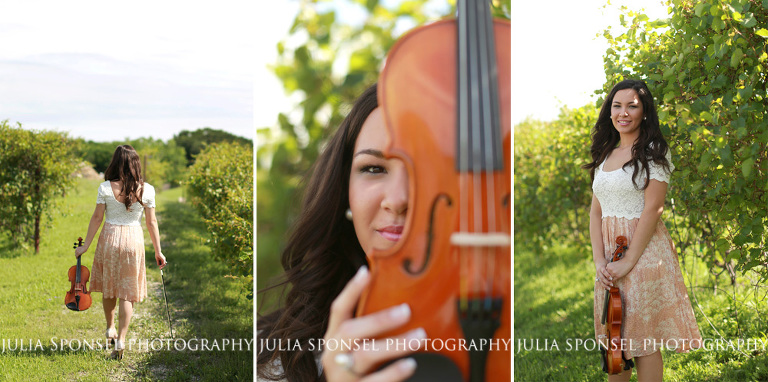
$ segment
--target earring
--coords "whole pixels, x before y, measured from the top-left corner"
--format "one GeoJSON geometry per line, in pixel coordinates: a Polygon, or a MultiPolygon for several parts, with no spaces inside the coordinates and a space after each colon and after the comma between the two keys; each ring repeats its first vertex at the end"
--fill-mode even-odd
{"type": "Polygon", "coordinates": [[[647,116],[646,116],[642,119],[645,120],[647,119],[647,116]]]}
{"type": "Polygon", "coordinates": [[[352,221],[353,219],[352,212],[350,208],[348,208],[345,213],[345,216],[347,220],[352,221]]]}

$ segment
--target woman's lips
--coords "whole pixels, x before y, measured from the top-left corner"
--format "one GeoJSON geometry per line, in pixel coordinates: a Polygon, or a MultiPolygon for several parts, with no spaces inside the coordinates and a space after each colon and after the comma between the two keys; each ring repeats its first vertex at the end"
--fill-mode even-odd
{"type": "Polygon", "coordinates": [[[386,239],[395,242],[399,240],[402,234],[403,226],[389,226],[376,230],[380,235],[386,239]]]}

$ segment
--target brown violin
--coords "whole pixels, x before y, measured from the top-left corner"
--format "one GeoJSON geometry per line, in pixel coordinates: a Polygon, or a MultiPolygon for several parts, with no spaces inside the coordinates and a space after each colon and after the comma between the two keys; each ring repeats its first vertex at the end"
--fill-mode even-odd
{"type": "Polygon", "coordinates": [[[417,361],[417,368],[412,380],[469,381],[509,381],[511,377],[511,177],[510,50],[511,30],[509,21],[493,19],[489,2],[485,0],[458,0],[456,19],[439,21],[410,31],[399,40],[390,51],[378,85],[378,101],[391,138],[384,156],[401,159],[407,168],[409,180],[409,203],[403,235],[394,248],[369,254],[371,280],[358,305],[357,316],[365,315],[407,302],[412,310],[411,320],[405,325],[380,337],[387,337],[420,327],[425,329],[429,342],[412,357],[417,361]]]}
{"type": "MultiPolygon", "coordinates": [[[[607,349],[601,345],[601,349],[603,365],[603,371],[609,374],[617,374],[630,369],[634,366],[633,361],[625,359],[622,345],[621,334],[623,311],[623,307],[620,294],[620,290],[616,287],[612,287],[605,292],[605,296],[601,322],[606,328],[607,340],[607,349]]],[[[617,236],[616,241],[617,247],[611,258],[610,262],[617,261],[622,258],[628,248],[626,236],[617,236]]]]}
{"type": "MultiPolygon", "coordinates": [[[[81,265],[81,256],[77,256],[77,265],[71,267],[68,271],[68,275],[71,286],[70,290],[66,293],[65,300],[65,304],[68,309],[75,311],[82,311],[86,310],[90,307],[92,302],[90,292],[88,291],[87,284],[89,279],[90,273],[87,267],[81,265]]],[[[82,246],[83,239],[79,236],[78,242],[73,245],[75,249],[82,246]]]]}

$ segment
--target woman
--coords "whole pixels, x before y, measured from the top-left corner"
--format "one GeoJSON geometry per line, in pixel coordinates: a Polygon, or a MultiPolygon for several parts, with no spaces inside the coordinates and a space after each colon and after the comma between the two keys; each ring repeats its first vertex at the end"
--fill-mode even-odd
{"type": "MultiPolygon", "coordinates": [[[[401,161],[381,156],[388,133],[379,112],[374,84],[361,95],[315,164],[313,174],[306,187],[303,207],[281,258],[286,278],[280,285],[290,285],[282,307],[258,320],[259,344],[257,366],[259,378],[271,380],[306,381],[401,381],[415,371],[415,363],[411,358],[402,359],[380,370],[372,370],[377,363],[405,356],[405,349],[374,349],[361,346],[356,349],[327,348],[321,353],[317,346],[319,338],[331,343],[372,337],[407,323],[411,312],[406,304],[362,317],[353,317],[356,302],[369,281],[365,254],[394,246],[402,232],[408,202],[406,169],[401,161]],[[276,345],[279,340],[284,345],[295,342],[301,346],[281,349],[276,345]]],[[[400,339],[426,337],[422,328],[403,334],[400,339]]]]}
{"type": "MultiPolygon", "coordinates": [[[[598,340],[605,342],[605,329],[601,322],[602,309],[605,290],[614,285],[620,289],[624,309],[621,339],[627,339],[624,354],[627,359],[634,358],[638,374],[638,381],[662,381],[663,363],[660,351],[661,345],[683,351],[700,346],[701,338],[684,283],[672,240],[660,218],[673,166],[667,143],[662,135],[652,96],[645,83],[637,80],[625,80],[614,86],[603,105],[593,130],[591,151],[592,162],[584,166],[590,170],[593,181],[593,195],[590,216],[590,234],[596,272],[594,306],[595,329],[598,340]],[[629,248],[618,262],[608,262],[616,247],[616,236],[627,236],[629,248]]],[[[629,381],[631,369],[609,377],[609,381],[629,381]]]]}
{"type": "Polygon", "coordinates": [[[103,293],[103,306],[107,328],[105,335],[110,343],[114,341],[114,350],[109,358],[121,359],[125,348],[125,340],[133,311],[133,303],[142,301],[147,295],[144,258],[145,254],[143,231],[140,223],[142,212],[145,214],[147,227],[155,250],[155,259],[161,270],[167,263],[161,251],[159,230],[155,212],[155,189],[149,184],[143,182],[139,156],[131,145],[121,145],[116,148],[111,161],[104,175],[105,181],[99,185],[95,210],[90,221],[86,238],[83,246],[76,248],[74,256],[79,257],[88,250],[106,214],[106,221],[101,231],[95,252],[91,275],[91,291],[103,293]],[[119,330],[115,329],[114,321],[115,309],[119,298],[119,330]]]}

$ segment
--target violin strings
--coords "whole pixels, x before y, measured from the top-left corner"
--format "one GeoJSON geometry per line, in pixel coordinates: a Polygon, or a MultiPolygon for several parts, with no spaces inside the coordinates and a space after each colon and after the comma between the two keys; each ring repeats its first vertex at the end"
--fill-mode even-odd
{"type": "MultiPolygon", "coordinates": [[[[492,21],[489,7],[486,1],[476,1],[482,22],[478,29],[481,66],[482,72],[483,94],[485,101],[483,105],[483,122],[484,141],[486,188],[486,208],[488,219],[487,232],[496,233],[495,208],[495,191],[493,174],[495,167],[493,144],[496,131],[494,127],[498,125],[498,116],[494,114],[493,105],[498,101],[493,93],[496,83],[496,77],[493,71],[495,65],[493,38],[492,21]]],[[[488,304],[492,295],[492,288],[494,280],[495,248],[491,247],[485,247],[483,256],[486,266],[486,303],[488,304]]]]}
{"type": "MultiPolygon", "coordinates": [[[[468,232],[468,218],[468,181],[466,171],[469,166],[469,156],[467,143],[469,139],[469,90],[468,65],[467,16],[467,1],[458,1],[457,25],[458,49],[458,68],[459,72],[458,79],[459,83],[458,100],[459,106],[457,147],[459,155],[459,169],[460,185],[459,195],[460,199],[459,210],[460,232],[468,232]]],[[[458,247],[459,257],[459,289],[460,308],[465,311],[467,307],[468,283],[467,269],[468,269],[467,258],[462,247],[458,247]]]]}
{"type": "MultiPolygon", "coordinates": [[[[471,85],[471,101],[470,116],[473,127],[471,137],[472,150],[471,163],[471,177],[473,181],[473,193],[474,215],[472,220],[471,233],[482,233],[482,218],[483,214],[482,197],[482,178],[481,174],[483,167],[483,136],[482,131],[487,121],[482,112],[483,99],[482,86],[483,81],[481,56],[483,52],[480,32],[481,26],[477,22],[479,1],[473,1],[472,5],[468,7],[469,30],[471,45],[470,43],[469,69],[472,80],[471,85]]],[[[482,254],[483,248],[479,246],[473,246],[470,250],[472,254],[471,260],[476,278],[482,280],[480,273],[483,268],[482,254]]]]}

